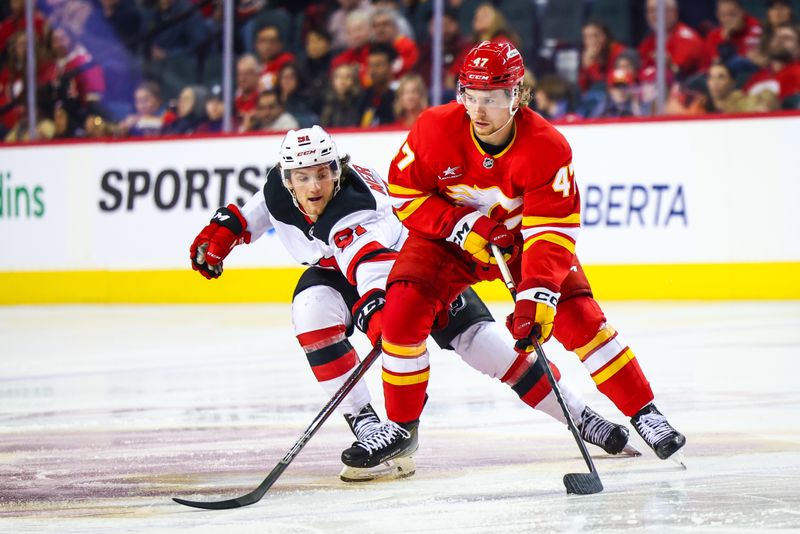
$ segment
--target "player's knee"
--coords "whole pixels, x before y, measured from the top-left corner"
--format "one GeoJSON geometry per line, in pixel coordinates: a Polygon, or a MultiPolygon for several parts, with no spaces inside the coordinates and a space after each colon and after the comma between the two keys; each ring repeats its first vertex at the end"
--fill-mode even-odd
{"type": "Polygon", "coordinates": [[[555,319],[554,336],[566,349],[571,351],[586,344],[591,340],[606,321],[605,317],[599,305],[593,298],[585,296],[580,296],[559,302],[555,319]]]}
{"type": "Polygon", "coordinates": [[[333,287],[319,285],[306,288],[295,296],[292,303],[292,320],[296,336],[307,332],[319,330],[339,325],[348,326],[351,321],[350,312],[347,307],[342,296],[333,287]]]}
{"type": "Polygon", "coordinates": [[[436,309],[435,299],[418,284],[412,282],[402,281],[391,284],[387,290],[385,306],[383,310],[382,327],[383,340],[400,345],[416,345],[427,338],[430,332],[436,309]]]}
{"type": "Polygon", "coordinates": [[[469,327],[452,339],[451,344],[456,353],[471,367],[493,378],[500,378],[506,375],[517,357],[517,353],[514,349],[514,341],[504,327],[492,321],[482,321],[469,327]]]}

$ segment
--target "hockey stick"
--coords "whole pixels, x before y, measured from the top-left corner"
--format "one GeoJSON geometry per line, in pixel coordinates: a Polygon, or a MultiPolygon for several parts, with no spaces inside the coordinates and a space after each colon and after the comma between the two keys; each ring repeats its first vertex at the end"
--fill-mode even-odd
{"type": "MultiPolygon", "coordinates": [[[[564,475],[563,482],[568,494],[594,494],[603,491],[603,486],[598,473],[568,409],[561,394],[560,389],[550,368],[548,360],[537,338],[532,338],[531,341],[538,357],[541,361],[551,387],[567,421],[567,425],[571,432],[589,469],[590,473],[568,473],[564,475]]],[[[502,274],[505,283],[512,297],[516,302],[516,288],[508,266],[500,250],[496,245],[492,245],[492,251],[502,274]]]]}
{"type": "Polygon", "coordinates": [[[216,510],[237,508],[253,504],[259,501],[268,491],[298,454],[305,445],[334,411],[381,354],[382,347],[379,341],[366,357],[353,371],[341,387],[326,404],[301,436],[256,489],[245,495],[233,499],[205,502],[184,500],[179,498],[172,498],[176,502],[183,505],[198,508],[216,510]]]}

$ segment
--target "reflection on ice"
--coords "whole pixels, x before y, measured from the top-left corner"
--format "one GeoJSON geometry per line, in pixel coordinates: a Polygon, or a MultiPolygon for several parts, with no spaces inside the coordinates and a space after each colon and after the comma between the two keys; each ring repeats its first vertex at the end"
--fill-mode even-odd
{"type": "MultiPolygon", "coordinates": [[[[284,454],[326,401],[290,331],[288,307],[263,305],[199,307],[13,307],[0,309],[0,481],[0,525],[8,532],[312,532],[382,532],[685,531],[800,530],[800,390],[796,383],[800,327],[800,303],[611,304],[605,309],[633,346],[655,389],[659,405],[687,436],[686,471],[657,459],[636,436],[633,440],[645,454],[639,458],[611,458],[590,446],[606,490],[594,496],[566,496],[561,480],[564,473],[586,469],[567,429],[524,407],[508,389],[474,372],[449,352],[433,353],[430,399],[422,422],[417,476],[407,480],[351,485],[338,481],[339,453],[353,440],[343,420],[336,416],[315,436],[260,504],[230,512],[200,512],[172,504],[170,496],[204,499],[233,497],[253,489],[284,454]]],[[[619,423],[628,423],[595,389],[578,362],[552,342],[546,350],[595,409],[619,423]]],[[[376,407],[381,405],[379,374],[374,368],[368,376],[376,407]]],[[[502,317],[509,307],[497,304],[492,310],[502,317]]],[[[354,342],[365,355],[365,339],[354,342]]]]}

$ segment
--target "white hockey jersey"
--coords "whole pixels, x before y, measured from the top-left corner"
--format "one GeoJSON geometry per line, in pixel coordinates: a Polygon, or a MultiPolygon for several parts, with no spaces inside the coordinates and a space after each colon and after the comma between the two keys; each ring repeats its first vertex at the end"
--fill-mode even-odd
{"type": "Polygon", "coordinates": [[[303,265],[339,270],[362,296],[372,289],[384,289],[390,269],[407,234],[405,228],[393,213],[386,184],[376,171],[350,163],[344,170],[341,189],[331,200],[316,222],[310,222],[294,204],[290,194],[282,183],[280,171],[277,166],[269,171],[264,187],[249,200],[241,210],[247,222],[247,229],[251,234],[251,243],[273,228],[283,244],[294,258],[303,265]]]}

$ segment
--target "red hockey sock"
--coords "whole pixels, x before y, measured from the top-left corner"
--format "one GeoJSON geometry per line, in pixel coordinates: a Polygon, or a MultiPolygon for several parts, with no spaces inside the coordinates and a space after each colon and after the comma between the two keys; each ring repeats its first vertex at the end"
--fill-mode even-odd
{"type": "Polygon", "coordinates": [[[425,340],[430,332],[436,310],[436,303],[415,284],[410,282],[397,282],[390,286],[386,295],[386,304],[383,310],[383,379],[386,408],[388,418],[396,422],[403,423],[419,419],[423,408],[429,375],[429,358],[425,340]]]}
{"type": "Polygon", "coordinates": [[[618,333],[611,326],[606,324],[605,316],[597,303],[592,297],[582,296],[559,303],[556,318],[555,335],[565,348],[575,352],[589,372],[599,391],[606,395],[625,415],[632,416],[643,406],[653,399],[653,394],[648,381],[640,367],[633,352],[618,333]]]}
{"type": "Polygon", "coordinates": [[[319,382],[325,382],[349,373],[357,365],[359,360],[356,352],[345,335],[345,325],[336,325],[330,327],[300,334],[296,337],[305,352],[313,373],[319,382]]]}

